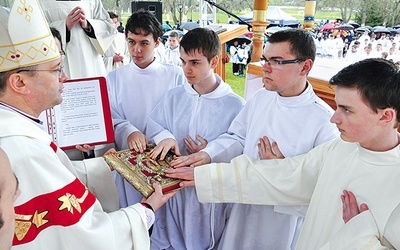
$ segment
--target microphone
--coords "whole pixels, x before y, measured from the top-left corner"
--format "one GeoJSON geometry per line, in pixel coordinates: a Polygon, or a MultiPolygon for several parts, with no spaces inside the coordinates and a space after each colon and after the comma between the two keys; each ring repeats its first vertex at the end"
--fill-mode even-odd
{"type": "Polygon", "coordinates": [[[247,25],[249,30],[251,27],[252,29],[252,25],[246,21],[242,20],[241,18],[227,10],[215,3],[210,0],[203,0],[206,2],[213,6],[214,6],[219,9],[231,16],[235,17],[237,19],[241,22],[247,25]]]}

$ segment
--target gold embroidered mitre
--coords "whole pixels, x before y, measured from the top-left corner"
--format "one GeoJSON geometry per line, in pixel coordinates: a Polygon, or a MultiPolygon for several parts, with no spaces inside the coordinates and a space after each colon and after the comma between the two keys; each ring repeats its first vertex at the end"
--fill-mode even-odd
{"type": "Polygon", "coordinates": [[[10,12],[0,6],[0,72],[8,71],[17,68],[35,65],[53,60],[61,56],[60,54],[43,13],[37,0],[15,0],[10,12]]]}

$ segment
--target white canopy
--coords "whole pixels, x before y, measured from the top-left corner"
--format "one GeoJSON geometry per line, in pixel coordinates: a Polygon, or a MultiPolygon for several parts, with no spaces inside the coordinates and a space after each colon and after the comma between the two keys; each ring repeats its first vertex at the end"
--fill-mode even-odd
{"type": "MultiPolygon", "coordinates": [[[[296,18],[290,15],[283,11],[280,7],[276,6],[269,6],[267,10],[267,19],[272,25],[287,26],[296,26],[300,25],[300,21],[296,18]]],[[[243,21],[248,21],[246,22],[252,21],[253,17],[253,13],[252,11],[240,17],[243,21]]]]}

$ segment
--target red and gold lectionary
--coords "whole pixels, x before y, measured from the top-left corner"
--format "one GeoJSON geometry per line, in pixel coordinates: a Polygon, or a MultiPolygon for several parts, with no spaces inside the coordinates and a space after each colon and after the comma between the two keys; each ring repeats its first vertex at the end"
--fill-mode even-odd
{"type": "Polygon", "coordinates": [[[104,155],[104,158],[108,165],[118,172],[122,176],[137,190],[145,197],[147,198],[154,192],[153,183],[160,183],[164,194],[180,188],[179,183],[182,181],[178,179],[169,178],[165,176],[165,170],[170,168],[170,162],[174,159],[175,155],[172,151],[168,152],[164,160],[152,160],[149,155],[150,150],[154,148],[154,145],[149,145],[146,150],[142,153],[135,152],[134,150],[124,150],[109,154],[104,155]]]}

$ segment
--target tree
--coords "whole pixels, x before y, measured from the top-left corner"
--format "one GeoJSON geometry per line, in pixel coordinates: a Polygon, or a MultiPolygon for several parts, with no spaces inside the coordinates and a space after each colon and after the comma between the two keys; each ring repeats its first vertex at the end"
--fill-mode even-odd
{"type": "Polygon", "coordinates": [[[375,5],[370,4],[370,0],[363,0],[363,3],[361,11],[357,12],[355,18],[356,22],[360,22],[362,25],[377,26],[383,25],[384,19],[384,12],[383,12],[375,5]]]}
{"type": "Polygon", "coordinates": [[[344,23],[345,23],[349,22],[352,18],[353,14],[353,12],[357,10],[357,9],[360,5],[360,0],[323,0],[319,2],[319,8],[324,7],[338,8],[340,10],[341,16],[341,20],[342,18],[344,23]]]}
{"type": "Polygon", "coordinates": [[[392,25],[394,26],[399,23],[399,18],[400,4],[400,0],[397,0],[394,4],[394,9],[393,7],[394,13],[394,15],[392,17],[392,25]]]}

